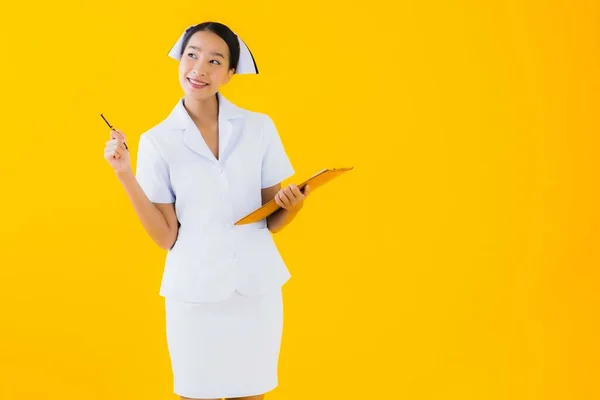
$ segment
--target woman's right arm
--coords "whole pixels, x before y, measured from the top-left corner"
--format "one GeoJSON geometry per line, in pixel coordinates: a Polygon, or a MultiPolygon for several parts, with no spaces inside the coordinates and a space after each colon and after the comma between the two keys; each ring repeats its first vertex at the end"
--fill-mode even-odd
{"type": "Polygon", "coordinates": [[[176,240],[178,231],[178,222],[175,210],[174,203],[163,203],[165,204],[152,203],[148,198],[137,181],[131,169],[116,173],[127,194],[143,226],[152,239],[162,248],[168,250],[172,248],[176,240]]]}
{"type": "Polygon", "coordinates": [[[143,190],[131,169],[129,152],[125,144],[125,135],[121,132],[117,130],[111,130],[111,139],[106,143],[105,152],[105,158],[113,168],[118,178],[125,190],[144,228],[154,242],[162,248],[168,250],[172,248],[176,240],[178,231],[178,222],[174,203],[155,203],[151,202],[143,190]]]}

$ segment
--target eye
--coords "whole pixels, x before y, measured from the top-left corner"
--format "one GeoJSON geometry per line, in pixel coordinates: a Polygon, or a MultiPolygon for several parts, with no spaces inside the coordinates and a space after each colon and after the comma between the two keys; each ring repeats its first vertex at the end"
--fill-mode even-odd
{"type": "Polygon", "coordinates": [[[195,54],[193,53],[188,53],[188,55],[187,53],[188,57],[193,58],[195,58],[195,54]]]}
{"type": "Polygon", "coordinates": [[[212,60],[209,62],[213,63],[213,62],[217,64],[218,65],[220,65],[220,62],[216,60],[212,60]]]}

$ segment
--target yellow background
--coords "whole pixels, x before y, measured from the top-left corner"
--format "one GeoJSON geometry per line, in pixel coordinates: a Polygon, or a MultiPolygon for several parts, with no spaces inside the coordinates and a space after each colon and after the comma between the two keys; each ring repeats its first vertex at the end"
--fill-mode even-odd
{"type": "Polygon", "coordinates": [[[163,302],[158,293],[165,253],[147,238],[102,152],[109,133],[99,113],[127,134],[134,156],[139,135],[165,117],[181,94],[176,63],[166,54],[186,26],[211,18],[229,24],[246,41],[256,57],[262,75],[238,77],[222,92],[237,105],[270,114],[276,123],[300,181],[324,167],[353,165],[355,170],[313,193],[300,218],[275,237],[294,277],[285,288],[285,328],[280,367],[280,386],[269,399],[600,399],[599,245],[598,143],[600,11],[597,1],[477,1],[349,2],[287,1],[167,2],[101,1],[15,2],[5,5],[0,19],[2,108],[0,310],[0,399],[174,399],[165,335],[163,302]]]}

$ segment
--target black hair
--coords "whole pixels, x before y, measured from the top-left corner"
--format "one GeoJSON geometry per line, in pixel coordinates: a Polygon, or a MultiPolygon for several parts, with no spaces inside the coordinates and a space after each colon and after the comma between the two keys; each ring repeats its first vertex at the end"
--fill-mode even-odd
{"type": "Polygon", "coordinates": [[[180,58],[183,54],[183,52],[186,47],[189,40],[197,31],[209,31],[217,35],[225,41],[229,49],[229,68],[236,68],[237,66],[240,55],[240,45],[236,34],[227,26],[221,23],[209,21],[201,23],[189,28],[185,33],[184,38],[180,52],[180,58]]]}

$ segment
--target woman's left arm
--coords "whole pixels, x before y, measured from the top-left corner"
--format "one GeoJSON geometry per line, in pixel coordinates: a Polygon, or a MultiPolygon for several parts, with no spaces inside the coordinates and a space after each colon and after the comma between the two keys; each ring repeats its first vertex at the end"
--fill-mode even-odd
{"type": "Polygon", "coordinates": [[[267,224],[268,228],[271,232],[276,233],[280,231],[292,221],[303,208],[304,202],[310,191],[308,184],[301,191],[297,186],[292,184],[287,187],[282,189],[280,184],[279,184],[261,190],[263,204],[273,199],[281,207],[279,210],[267,217],[267,224]]]}

